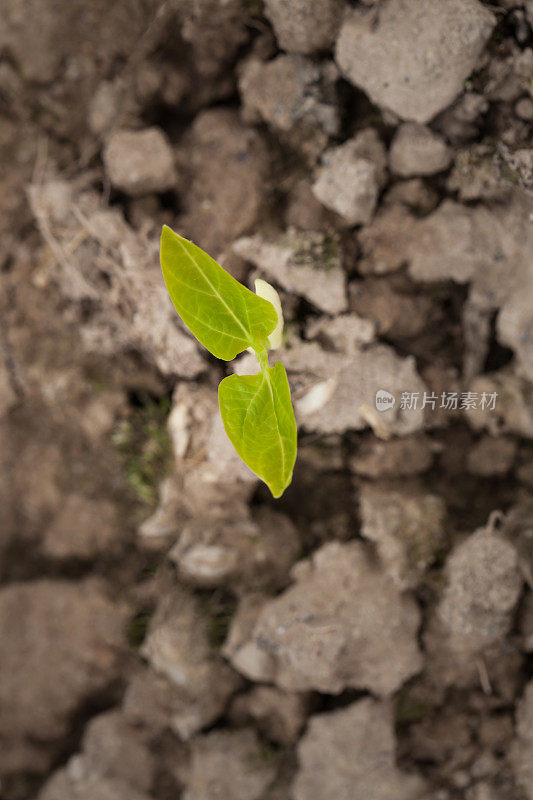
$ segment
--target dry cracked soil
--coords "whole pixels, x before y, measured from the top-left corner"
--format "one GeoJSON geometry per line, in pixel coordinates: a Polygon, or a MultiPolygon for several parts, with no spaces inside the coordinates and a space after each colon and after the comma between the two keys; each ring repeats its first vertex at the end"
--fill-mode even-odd
{"type": "Polygon", "coordinates": [[[0,32],[0,799],[14,800],[533,800],[533,0],[1,0],[0,32]],[[249,355],[228,366],[210,357],[181,324],[169,303],[158,266],[158,236],[163,223],[195,241],[247,285],[262,276],[280,292],[286,321],[283,350],[299,428],[299,455],[291,487],[275,502],[231,450],[218,415],[216,384],[232,370],[247,372],[249,355]]]}

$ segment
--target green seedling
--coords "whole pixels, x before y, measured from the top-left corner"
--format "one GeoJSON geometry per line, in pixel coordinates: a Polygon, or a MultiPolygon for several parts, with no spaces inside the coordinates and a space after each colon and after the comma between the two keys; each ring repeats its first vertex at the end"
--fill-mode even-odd
{"type": "Polygon", "coordinates": [[[171,300],[184,323],[203,346],[215,356],[228,362],[247,349],[255,354],[260,366],[259,374],[241,376],[234,374],[221,380],[218,392],[221,415],[225,430],[237,453],[253,472],[267,484],[274,497],[279,498],[291,482],[297,447],[297,431],[285,367],[278,361],[273,367],[269,366],[268,351],[281,345],[283,320],[279,298],[275,290],[265,281],[257,280],[255,294],[240,283],[199,247],[164,226],[161,237],[161,264],[164,278],[171,300]]]}

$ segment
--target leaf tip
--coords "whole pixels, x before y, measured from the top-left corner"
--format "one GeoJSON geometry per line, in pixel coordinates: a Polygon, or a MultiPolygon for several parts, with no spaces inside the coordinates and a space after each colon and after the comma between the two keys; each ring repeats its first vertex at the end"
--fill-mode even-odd
{"type": "Polygon", "coordinates": [[[164,252],[166,248],[167,244],[169,244],[172,239],[172,237],[176,235],[169,226],[163,225],[161,230],[160,243],[160,259],[161,265],[164,269],[164,252]]]}
{"type": "Polygon", "coordinates": [[[290,475],[284,484],[279,489],[279,486],[274,486],[268,482],[267,485],[274,499],[279,499],[284,493],[291,483],[292,481],[293,474],[292,471],[290,475]]]}
{"type": "Polygon", "coordinates": [[[168,236],[173,233],[172,229],[167,225],[163,224],[161,232],[161,241],[168,236]]]}

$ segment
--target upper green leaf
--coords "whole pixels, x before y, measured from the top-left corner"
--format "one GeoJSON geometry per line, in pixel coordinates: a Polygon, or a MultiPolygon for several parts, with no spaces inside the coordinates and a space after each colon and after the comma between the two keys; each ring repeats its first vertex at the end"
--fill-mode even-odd
{"type": "Polygon", "coordinates": [[[259,374],[248,376],[230,375],[219,384],[219,401],[222,418],[227,435],[241,458],[269,487],[274,497],[279,497],[291,482],[297,447],[297,431],[286,371],[280,361],[270,368],[266,365],[259,374]]]}
{"type": "Polygon", "coordinates": [[[173,304],[183,321],[198,340],[216,357],[228,361],[249,347],[259,351],[267,346],[269,336],[277,325],[277,314],[271,303],[255,294],[241,284],[208,255],[194,244],[175,233],[168,226],[163,226],[161,238],[161,265],[165,282],[173,304]]]}

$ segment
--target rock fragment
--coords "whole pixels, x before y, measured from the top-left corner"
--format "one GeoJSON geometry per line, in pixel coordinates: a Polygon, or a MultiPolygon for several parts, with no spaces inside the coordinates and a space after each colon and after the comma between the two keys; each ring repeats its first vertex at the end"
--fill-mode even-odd
{"type": "Polygon", "coordinates": [[[74,756],[66,767],[55,772],[45,784],[37,796],[37,800],[151,800],[151,796],[133,787],[128,783],[118,779],[106,778],[97,775],[80,774],[80,764],[74,756]]]}
{"type": "Polygon", "coordinates": [[[485,476],[502,476],[509,472],[514,461],[517,451],[517,444],[515,440],[503,437],[483,436],[474,446],[469,452],[467,458],[467,467],[470,472],[476,475],[485,476]]]}
{"type": "Polygon", "coordinates": [[[385,569],[400,589],[413,588],[418,584],[443,543],[444,533],[445,503],[439,496],[416,492],[396,491],[386,487],[366,485],[360,489],[360,504],[362,525],[361,532],[363,536],[376,544],[378,554],[385,569]]]}
{"type": "Polygon", "coordinates": [[[513,433],[529,438],[533,437],[533,407],[531,383],[512,368],[506,367],[497,372],[478,376],[469,384],[468,388],[480,401],[475,408],[466,409],[463,413],[468,422],[474,430],[486,430],[493,435],[499,435],[503,433],[513,433]],[[481,408],[481,400],[484,396],[486,401],[486,408],[481,408]]]}
{"type": "Polygon", "coordinates": [[[418,430],[423,426],[423,410],[419,407],[415,409],[400,408],[402,392],[418,392],[421,398],[426,388],[418,375],[412,357],[401,359],[389,346],[373,344],[354,351],[351,355],[324,350],[315,342],[303,342],[283,352],[280,356],[288,371],[294,388],[295,408],[298,421],[307,429],[330,434],[367,428],[368,420],[362,411],[363,407],[375,407],[376,392],[383,389],[394,395],[395,403],[386,410],[379,412],[379,419],[391,434],[396,433],[402,435],[418,430]]]}
{"type": "Polygon", "coordinates": [[[60,769],[49,778],[38,796],[39,800],[70,800],[79,798],[86,800],[150,800],[149,796],[156,773],[156,761],[149,748],[147,730],[130,725],[120,711],[114,710],[100,715],[90,720],[85,730],[81,752],[71,757],[64,768],[60,769]]]}
{"type": "Polygon", "coordinates": [[[100,556],[108,557],[118,554],[124,546],[124,537],[116,506],[111,501],[94,499],[78,494],[73,494],[67,498],[65,503],[45,531],[42,547],[44,553],[49,557],[61,559],[75,558],[88,559],[100,556]]]}
{"type": "Polygon", "coordinates": [[[441,280],[451,278],[459,283],[468,282],[472,277],[479,263],[480,255],[477,245],[477,233],[474,218],[467,210],[450,201],[444,201],[438,209],[418,226],[419,235],[412,247],[409,273],[416,280],[441,280]],[[427,242],[431,240],[431,250],[427,250],[427,242]]]}
{"type": "MultiPolygon", "coordinates": [[[[503,144],[500,147],[500,155],[505,167],[510,174],[510,182],[518,184],[527,196],[533,197],[533,147],[518,147],[512,150],[503,144]]],[[[532,69],[533,67],[533,50],[532,52],[532,69]]]]}
{"type": "Polygon", "coordinates": [[[300,128],[303,134],[309,136],[309,131],[318,130],[330,136],[338,134],[340,123],[339,109],[334,87],[334,82],[338,75],[334,65],[327,63],[316,63],[302,56],[281,55],[271,61],[263,62],[253,58],[244,63],[239,82],[239,87],[242,97],[244,118],[248,121],[256,121],[258,117],[279,132],[285,133],[294,132],[294,128],[300,128]]]}
{"type": "Polygon", "coordinates": [[[516,475],[519,480],[523,483],[533,488],[533,463],[529,457],[529,453],[526,451],[525,457],[523,462],[518,465],[516,469],[516,475]]]}
{"type": "Polygon", "coordinates": [[[363,274],[372,274],[379,275],[389,273],[399,269],[405,264],[407,246],[414,229],[415,217],[402,205],[397,203],[385,207],[379,211],[369,224],[362,228],[358,237],[361,247],[361,257],[358,263],[358,269],[363,274]]]}
{"type": "Polygon", "coordinates": [[[363,441],[361,446],[349,462],[351,470],[357,475],[370,479],[383,478],[407,477],[425,472],[431,465],[433,461],[433,454],[430,441],[422,434],[413,434],[413,435],[391,440],[387,442],[377,440],[373,437],[363,441]]]}
{"type": "Polygon", "coordinates": [[[526,794],[529,800],[533,800],[533,680],[527,684],[524,694],[517,707],[516,738],[512,746],[511,759],[517,781],[526,794]]]}
{"type": "Polygon", "coordinates": [[[270,156],[266,145],[257,130],[242,124],[236,112],[225,108],[203,110],[196,116],[182,143],[177,149],[177,159],[183,183],[187,188],[183,195],[183,212],[177,220],[177,229],[216,258],[236,238],[242,235],[252,227],[258,218],[265,196],[265,178],[270,168],[270,156]]]}
{"type": "Polygon", "coordinates": [[[454,164],[446,185],[449,190],[457,192],[459,199],[464,202],[481,199],[487,201],[495,200],[502,201],[508,198],[513,184],[502,175],[494,148],[486,144],[478,144],[457,150],[454,157],[454,164]]]}
{"type": "MultiPolygon", "coordinates": [[[[380,695],[389,695],[421,668],[421,655],[416,644],[416,633],[419,622],[419,612],[412,600],[400,594],[390,579],[372,563],[364,546],[356,542],[348,544],[331,543],[320,548],[311,559],[298,563],[293,572],[296,583],[275,599],[269,601],[260,609],[250,637],[243,647],[252,646],[259,657],[253,662],[248,660],[248,667],[257,670],[253,675],[249,669],[247,676],[255,680],[273,682],[280,688],[291,691],[306,691],[312,689],[327,693],[338,694],[346,688],[365,688],[380,695]]],[[[228,653],[239,670],[244,666],[236,648],[228,653]]]]}
{"type": "Polygon", "coordinates": [[[147,731],[129,724],[122,712],[116,709],[99,715],[91,719],[85,729],[82,745],[82,753],[78,758],[77,770],[83,769],[88,775],[99,775],[103,777],[119,779],[138,790],[149,793],[155,776],[156,767],[155,760],[148,746],[147,731]]]}
{"type": "Polygon", "coordinates": [[[117,131],[111,135],[105,147],[103,157],[107,174],[112,185],[127,194],[134,197],[155,192],[163,192],[174,188],[176,180],[172,150],[165,134],[161,129],[154,127],[137,131],[117,131]]]}
{"type": "MultiPolygon", "coordinates": [[[[450,770],[468,764],[473,755],[471,723],[470,718],[463,708],[451,710],[445,707],[437,713],[429,713],[422,719],[411,725],[409,733],[409,749],[415,756],[416,760],[427,760],[436,763],[451,762],[450,770]]],[[[426,800],[442,800],[437,792],[436,796],[429,794],[426,800]]],[[[413,702],[414,697],[406,694],[407,702],[413,702]]],[[[399,706],[400,717],[404,713],[399,706]]],[[[446,793],[446,800],[450,800],[450,796],[446,793]]]]}
{"type": "Polygon", "coordinates": [[[498,309],[497,334],[499,341],[516,351],[516,373],[532,379],[533,373],[533,358],[529,333],[532,323],[532,284],[530,274],[530,255],[533,245],[533,228],[530,220],[532,201],[515,191],[506,203],[490,207],[482,206],[470,207],[446,200],[429,216],[414,223],[412,234],[407,241],[404,254],[410,276],[418,281],[435,281],[448,280],[471,284],[466,310],[472,323],[485,328],[482,336],[477,329],[474,344],[482,351],[488,344],[490,314],[498,309]]]}
{"type": "Polygon", "coordinates": [[[221,701],[224,702],[236,687],[236,677],[209,644],[207,616],[200,607],[198,599],[180,589],[176,588],[165,594],[152,619],[141,652],[156,672],[164,676],[180,690],[184,697],[183,706],[189,705],[189,714],[176,715],[172,723],[182,738],[187,739],[205,723],[205,705],[210,706],[216,717],[221,701]]]}
{"type": "Polygon", "coordinates": [[[501,271],[505,250],[502,253],[501,221],[484,208],[472,209],[446,199],[434,212],[416,225],[407,247],[407,257],[409,261],[409,273],[416,281],[434,281],[451,279],[459,283],[465,283],[471,280],[478,271],[487,272],[489,263],[491,269],[501,271]]]}
{"type": "Polygon", "coordinates": [[[302,693],[286,692],[272,686],[254,686],[248,694],[238,696],[232,705],[230,713],[231,719],[241,725],[253,720],[262,732],[271,740],[286,746],[293,745],[298,739],[307,719],[309,704],[309,696],[302,693]]]}
{"type": "MultiPolygon", "coordinates": [[[[123,88],[118,81],[102,81],[98,86],[89,104],[87,116],[89,128],[95,136],[101,136],[109,132],[118,121],[123,110],[120,105],[124,101],[123,92],[123,88]]],[[[134,106],[132,103],[127,110],[134,113],[134,106]]]]}
{"type": "Polygon", "coordinates": [[[126,720],[134,725],[144,726],[153,733],[160,734],[166,730],[171,730],[181,740],[186,742],[196,733],[215,722],[223,712],[232,693],[237,687],[236,680],[228,680],[228,674],[223,667],[219,680],[212,680],[201,692],[191,691],[188,686],[183,687],[150,668],[145,668],[137,672],[132,678],[126,690],[123,701],[123,712],[126,720]]]}
{"type": "Polygon", "coordinates": [[[438,615],[453,642],[454,650],[463,650],[472,654],[506,634],[512,622],[512,614],[520,594],[522,583],[517,554],[514,546],[497,534],[482,528],[454,548],[446,563],[448,583],[438,608],[438,615]]]}
{"type": "Polygon", "coordinates": [[[233,246],[236,253],[254,264],[271,280],[279,284],[286,290],[305,297],[316,306],[330,314],[337,314],[347,309],[347,303],[345,285],[345,275],[341,265],[339,248],[335,240],[324,234],[308,232],[299,234],[293,230],[274,241],[268,241],[259,235],[243,238],[236,241],[233,246]]]}
{"type": "MultiPolygon", "coordinates": [[[[3,5],[0,23],[0,47],[8,52],[25,81],[48,84],[64,76],[64,66],[74,53],[80,54],[85,46],[87,53],[98,54],[98,58],[89,58],[82,70],[74,71],[67,80],[72,83],[78,78],[80,84],[74,83],[76,90],[82,84],[81,91],[95,79],[95,74],[114,72],[117,62],[129,56],[153,18],[153,11],[147,7],[142,8],[128,0],[121,6],[111,4],[92,9],[90,26],[83,12],[87,8],[78,0],[70,4],[68,8],[50,7],[43,5],[42,0],[30,0],[21,13],[19,0],[9,0],[3,5]]],[[[75,114],[77,93],[69,103],[70,111],[75,114]]]]}
{"type": "Polygon", "coordinates": [[[365,698],[344,708],[332,712],[314,715],[310,720],[308,727],[298,746],[298,757],[300,768],[293,786],[294,800],[322,800],[327,797],[338,800],[421,800],[425,795],[425,784],[421,777],[401,772],[395,764],[395,741],[391,705],[386,702],[365,698]]]}
{"type": "Polygon", "coordinates": [[[192,744],[190,775],[184,800],[211,800],[230,797],[234,800],[259,800],[273,780],[276,773],[275,767],[265,756],[263,748],[255,732],[251,728],[238,731],[215,731],[195,739],[192,744]]]}
{"type": "MultiPolygon", "coordinates": [[[[497,320],[497,334],[500,342],[515,351],[518,364],[518,371],[533,382],[533,278],[526,274],[523,279],[516,283],[515,287],[501,308],[497,320]]],[[[528,246],[528,241],[523,242],[526,251],[528,246]]]]}
{"type": "Polygon", "coordinates": [[[45,240],[52,249],[52,253],[45,251],[36,279],[43,287],[53,280],[58,282],[61,292],[73,305],[78,315],[85,318],[79,329],[84,348],[89,352],[113,357],[126,351],[138,351],[165,374],[195,377],[205,369],[205,363],[194,340],[181,328],[161,277],[158,254],[159,246],[158,238],[149,236],[146,232],[135,232],[126,222],[118,208],[102,208],[100,196],[92,190],[80,191],[74,183],[52,180],[32,187],[29,191],[31,207],[45,240]]]}
{"type": "Polygon", "coordinates": [[[394,183],[386,193],[384,197],[384,205],[394,205],[398,203],[415,212],[419,215],[426,215],[435,209],[439,201],[439,194],[421,178],[410,178],[412,179],[398,181],[394,183]]]}
{"type": "MultiPolygon", "coordinates": [[[[98,581],[90,580],[73,583],[61,580],[43,579],[35,582],[13,583],[0,590],[0,625],[2,632],[0,647],[0,738],[14,743],[52,742],[67,733],[72,716],[90,696],[107,688],[117,678],[121,648],[125,645],[123,631],[127,615],[127,607],[109,600],[98,581]]],[[[9,748],[0,750],[0,771],[9,771],[9,748]],[[2,752],[8,762],[3,763],[2,752]]]]}
{"type": "Polygon", "coordinates": [[[217,0],[180,0],[176,8],[181,24],[181,36],[193,49],[195,56],[195,64],[204,81],[209,78],[217,75],[225,64],[234,57],[238,51],[246,42],[249,36],[249,31],[245,23],[245,17],[241,0],[227,0],[222,4],[217,0]]]}
{"type": "Polygon", "coordinates": [[[314,319],[307,325],[306,334],[308,338],[326,342],[337,351],[352,355],[360,350],[361,345],[368,344],[375,340],[375,327],[372,321],[360,317],[356,314],[345,314],[336,316],[332,319],[325,317],[314,319]]]}
{"type": "Polygon", "coordinates": [[[389,164],[391,172],[402,177],[408,177],[424,175],[430,175],[446,170],[451,161],[451,153],[443,138],[425,126],[415,123],[408,122],[400,126],[393,140],[389,155],[389,164]]]}
{"type": "MultiPolygon", "coordinates": [[[[511,39],[509,49],[494,55],[488,62],[487,67],[486,83],[483,91],[490,103],[497,101],[511,104],[524,94],[529,92],[529,82],[533,65],[533,50],[529,47],[522,48],[511,39]]],[[[511,142],[516,134],[505,124],[501,145],[505,147],[504,142],[510,136],[511,142]]]]}
{"type": "Polygon", "coordinates": [[[3,359],[0,359],[0,419],[6,415],[9,410],[14,407],[17,401],[17,396],[11,381],[9,373],[3,359]]]}
{"type": "Polygon", "coordinates": [[[416,0],[392,0],[380,7],[378,16],[357,8],[343,21],[336,47],[336,61],[344,75],[355,85],[367,93],[372,101],[381,108],[391,110],[403,119],[425,123],[451,104],[463,89],[465,80],[475,67],[478,58],[494,27],[495,17],[477,0],[428,0],[422,4],[416,0]]]}
{"type": "Polygon", "coordinates": [[[516,102],[514,109],[516,115],[521,119],[525,121],[529,122],[533,121],[533,100],[528,97],[524,97],[516,102]]]}
{"type": "Polygon", "coordinates": [[[314,196],[329,209],[336,212],[348,225],[352,225],[368,223],[372,217],[376,207],[379,191],[384,181],[386,160],[384,147],[373,129],[367,129],[343,144],[328,150],[323,154],[321,167],[313,187],[314,196]]]}
{"type": "Polygon", "coordinates": [[[200,587],[230,586],[233,590],[249,584],[258,589],[268,587],[277,588],[287,580],[288,572],[299,553],[300,541],[292,524],[286,516],[264,508],[253,519],[249,513],[231,518],[211,519],[199,515],[184,525],[177,542],[169,553],[169,557],[177,566],[182,579],[200,587]]]}
{"type": "Polygon", "coordinates": [[[486,692],[497,686],[496,692],[506,697],[512,696],[515,691],[520,668],[520,655],[505,639],[513,621],[513,614],[521,593],[522,579],[517,550],[510,541],[494,531],[490,524],[485,528],[480,528],[461,543],[455,546],[447,560],[445,570],[447,584],[425,633],[426,650],[428,654],[428,673],[435,691],[452,685],[463,686],[481,685],[486,692]]]}
{"type": "Polygon", "coordinates": [[[266,0],[265,14],[273,26],[280,48],[290,53],[309,54],[329,49],[333,43],[341,23],[342,13],[345,7],[345,0],[266,0]]]}
{"type": "Polygon", "coordinates": [[[489,107],[489,102],[484,93],[482,94],[470,91],[466,91],[458,97],[454,104],[439,115],[435,121],[435,126],[446,138],[452,145],[460,145],[471,141],[480,135],[480,130],[489,107]]]}
{"type": "Polygon", "coordinates": [[[315,197],[312,192],[312,182],[307,178],[302,178],[295,183],[290,189],[288,194],[285,218],[286,225],[288,229],[294,228],[303,231],[317,231],[328,228],[328,218],[330,214],[320,202],[315,197]]]}
{"type": "Polygon", "coordinates": [[[270,654],[259,647],[253,638],[253,631],[259,615],[267,600],[264,595],[257,593],[248,593],[241,598],[222,651],[224,656],[229,660],[238,671],[245,675],[257,675],[270,676],[272,672],[272,664],[270,654]]]}
{"type": "MultiPolygon", "coordinates": [[[[434,308],[431,298],[420,293],[414,294],[404,292],[392,285],[388,278],[369,277],[363,280],[353,281],[349,285],[350,308],[362,316],[371,319],[376,326],[378,334],[387,336],[392,339],[409,339],[422,333],[434,313],[434,308]]],[[[400,247],[399,253],[394,254],[394,258],[399,260],[402,256],[400,247]]]]}

